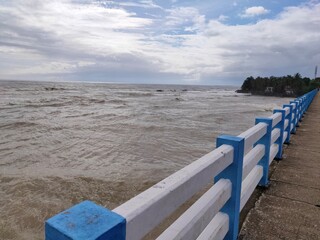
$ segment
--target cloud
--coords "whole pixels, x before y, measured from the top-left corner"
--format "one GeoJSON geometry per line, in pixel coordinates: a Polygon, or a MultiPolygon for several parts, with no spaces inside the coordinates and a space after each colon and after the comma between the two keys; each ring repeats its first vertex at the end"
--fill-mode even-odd
{"type": "Polygon", "coordinates": [[[225,15],[221,14],[221,16],[220,14],[217,20],[221,22],[223,22],[229,19],[229,17],[225,15]]]}
{"type": "Polygon", "coordinates": [[[205,16],[200,14],[198,9],[197,9],[193,7],[177,7],[179,8],[175,8],[167,10],[168,15],[166,16],[165,23],[166,26],[171,27],[171,29],[179,29],[183,28],[185,31],[189,31],[192,32],[197,30],[201,28],[205,23],[205,16]]]}
{"type": "Polygon", "coordinates": [[[246,9],[245,9],[244,13],[240,15],[241,17],[246,18],[256,17],[257,16],[264,15],[270,12],[270,10],[263,8],[265,7],[259,6],[253,6],[255,7],[250,7],[246,9]]]}
{"type": "Polygon", "coordinates": [[[162,9],[162,7],[161,6],[156,4],[151,0],[140,0],[142,1],[132,2],[113,2],[112,0],[112,4],[125,7],[134,7],[147,8],[145,9],[152,8],[157,8],[162,9]]]}
{"type": "Polygon", "coordinates": [[[305,75],[312,75],[316,64],[320,64],[320,51],[318,47],[320,40],[320,33],[317,28],[320,24],[320,4],[316,3],[287,8],[273,19],[266,19],[246,25],[228,25],[223,22],[224,17],[217,19],[210,19],[194,7],[172,7],[161,11],[162,17],[154,18],[142,17],[141,14],[120,6],[116,7],[103,3],[65,0],[15,1],[1,3],[0,12],[0,74],[2,78],[21,79],[46,79],[123,81],[168,83],[220,83],[224,84],[240,82],[249,75],[275,75],[299,72],[305,75]]]}

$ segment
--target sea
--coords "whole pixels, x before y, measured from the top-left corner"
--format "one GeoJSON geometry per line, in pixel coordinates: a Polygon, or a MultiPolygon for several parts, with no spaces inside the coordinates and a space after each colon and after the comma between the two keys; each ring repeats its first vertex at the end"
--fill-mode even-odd
{"type": "Polygon", "coordinates": [[[64,82],[0,81],[0,240],[39,240],[44,238],[44,223],[46,219],[84,200],[91,200],[107,208],[112,209],[214,149],[217,136],[224,134],[237,135],[253,126],[256,117],[265,117],[271,115],[273,109],[278,108],[291,100],[286,98],[258,96],[236,93],[237,87],[223,86],[159,85],[64,82]]]}

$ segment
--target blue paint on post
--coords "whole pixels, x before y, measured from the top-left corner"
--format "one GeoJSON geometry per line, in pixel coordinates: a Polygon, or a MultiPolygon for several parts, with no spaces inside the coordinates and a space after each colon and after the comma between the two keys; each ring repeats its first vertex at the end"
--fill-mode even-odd
{"type": "Polygon", "coordinates": [[[285,119],[289,120],[288,121],[288,125],[286,129],[285,130],[287,133],[287,138],[285,139],[285,143],[288,144],[290,143],[291,133],[291,126],[292,120],[293,106],[289,104],[285,104],[284,106],[283,104],[283,108],[287,108],[286,107],[290,108],[290,111],[288,115],[287,115],[285,119]]]}
{"type": "Polygon", "coordinates": [[[90,201],[84,201],[62,212],[47,220],[45,224],[45,239],[48,240],[116,240],[125,240],[126,234],[126,220],[121,216],[90,201]]]}
{"type": "Polygon", "coordinates": [[[265,147],[265,153],[261,160],[257,163],[263,167],[263,176],[260,181],[258,186],[262,186],[267,187],[269,184],[268,176],[269,174],[269,165],[270,151],[271,143],[272,123],[272,119],[268,118],[256,118],[255,124],[262,123],[266,123],[267,125],[267,131],[265,135],[256,143],[259,144],[263,144],[265,147]]]}
{"type": "Polygon", "coordinates": [[[300,120],[302,121],[302,119],[304,112],[304,98],[302,97],[300,97],[301,105],[301,110],[300,108],[301,116],[300,120]]]}
{"type": "Polygon", "coordinates": [[[297,111],[297,103],[294,101],[290,101],[290,104],[293,104],[295,106],[295,110],[294,108],[292,113],[294,117],[292,120],[293,126],[293,130],[292,128],[291,133],[295,134],[296,132],[296,127],[297,111]]]}
{"type": "Polygon", "coordinates": [[[303,111],[303,104],[302,106],[303,102],[302,98],[299,98],[297,99],[299,103],[299,117],[298,121],[301,122],[302,121],[303,111]]]}
{"type": "Polygon", "coordinates": [[[273,128],[279,128],[280,130],[280,135],[278,139],[276,141],[277,144],[279,144],[279,148],[278,152],[276,156],[276,159],[280,160],[282,159],[283,147],[284,128],[285,114],[285,110],[283,109],[276,109],[272,112],[277,113],[281,113],[282,115],[281,121],[273,128]]]}
{"type": "Polygon", "coordinates": [[[296,121],[296,127],[299,127],[300,113],[301,115],[300,109],[301,105],[300,107],[300,101],[296,99],[293,101],[295,102],[297,107],[296,118],[295,123],[296,121]]]}
{"type": "Polygon", "coordinates": [[[310,92],[307,94],[309,99],[308,102],[308,107],[309,107],[314,98],[318,92],[317,88],[316,90],[315,88],[314,90],[310,92]]]}
{"type": "Polygon", "coordinates": [[[305,94],[303,97],[302,95],[303,106],[303,110],[302,114],[304,115],[305,111],[306,112],[307,98],[305,94]]]}
{"type": "Polygon", "coordinates": [[[239,227],[240,207],[241,192],[242,176],[243,163],[244,153],[244,138],[236,137],[232,136],[222,135],[217,138],[217,147],[225,144],[233,146],[234,152],[233,163],[229,166],[217,176],[215,178],[215,182],[222,178],[230,180],[232,184],[232,190],[231,197],[224,206],[221,211],[229,215],[229,230],[225,238],[225,239],[229,240],[233,240],[237,239],[239,227]]]}

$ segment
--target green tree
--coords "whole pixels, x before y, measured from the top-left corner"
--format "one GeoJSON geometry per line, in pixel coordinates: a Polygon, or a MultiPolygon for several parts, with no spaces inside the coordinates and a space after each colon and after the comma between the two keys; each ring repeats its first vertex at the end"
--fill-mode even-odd
{"type": "Polygon", "coordinates": [[[302,95],[307,92],[320,86],[320,78],[315,79],[317,80],[312,80],[306,77],[302,77],[300,73],[295,73],[297,74],[278,77],[273,76],[267,77],[261,77],[259,76],[255,78],[251,76],[245,79],[241,87],[241,91],[250,92],[253,94],[265,94],[266,87],[273,87],[273,95],[282,96],[287,96],[292,90],[294,96],[302,95]]]}

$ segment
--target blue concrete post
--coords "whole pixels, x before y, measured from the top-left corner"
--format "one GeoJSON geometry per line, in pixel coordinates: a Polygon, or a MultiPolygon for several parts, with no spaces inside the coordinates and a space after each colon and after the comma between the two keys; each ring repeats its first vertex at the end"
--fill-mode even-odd
{"type": "Polygon", "coordinates": [[[307,109],[308,109],[311,103],[312,99],[311,100],[312,96],[311,98],[312,94],[313,93],[310,94],[309,92],[307,95],[307,109]]]}
{"type": "Polygon", "coordinates": [[[318,89],[314,89],[314,90],[308,93],[309,102],[308,103],[308,107],[309,107],[313,100],[318,91],[316,90],[318,89]]]}
{"type": "Polygon", "coordinates": [[[281,121],[273,128],[279,128],[280,130],[280,135],[278,139],[276,141],[277,144],[279,144],[279,148],[278,152],[276,156],[276,159],[280,160],[282,159],[283,147],[284,128],[285,114],[285,110],[283,109],[276,109],[272,112],[274,113],[278,113],[278,112],[282,114],[281,121]]]}
{"type": "Polygon", "coordinates": [[[298,105],[297,112],[297,122],[296,120],[297,127],[299,127],[300,113],[301,115],[300,106],[301,108],[300,103],[301,102],[297,99],[295,99],[295,102],[297,102],[297,107],[298,105]]]}
{"type": "Polygon", "coordinates": [[[263,168],[263,176],[259,183],[259,186],[262,186],[267,187],[269,184],[268,176],[269,172],[269,167],[270,151],[271,143],[272,123],[272,119],[266,118],[256,118],[255,124],[257,124],[261,122],[267,124],[267,131],[265,135],[256,143],[259,144],[263,144],[265,147],[265,154],[258,164],[262,166],[263,168]]]}
{"type": "Polygon", "coordinates": [[[308,93],[309,99],[308,107],[309,107],[314,98],[318,92],[317,89],[314,89],[314,90],[308,93]]]}
{"type": "Polygon", "coordinates": [[[289,120],[288,121],[288,125],[286,129],[284,130],[287,131],[288,135],[287,133],[287,139],[286,137],[285,143],[288,144],[290,143],[291,133],[291,126],[292,120],[293,106],[289,104],[285,104],[284,106],[283,104],[283,108],[287,107],[290,108],[290,112],[289,113],[286,117],[285,119],[289,120]]]}
{"type": "Polygon", "coordinates": [[[313,92],[310,93],[310,101],[309,106],[318,92],[318,90],[316,89],[314,89],[313,92]]]}
{"type": "Polygon", "coordinates": [[[316,95],[318,93],[317,89],[315,89],[312,95],[312,101],[313,99],[316,95]]]}
{"type": "Polygon", "coordinates": [[[300,97],[296,99],[300,102],[300,121],[301,121],[303,114],[303,99],[304,98],[300,97]]]}
{"type": "Polygon", "coordinates": [[[232,186],[232,190],[231,197],[224,206],[221,211],[229,215],[229,230],[225,238],[225,239],[230,240],[236,240],[238,235],[239,228],[240,206],[241,195],[242,173],[243,169],[244,149],[244,138],[222,135],[217,138],[217,147],[218,147],[224,144],[232,146],[234,150],[233,163],[225,169],[225,170],[215,177],[214,181],[216,182],[222,178],[231,180],[232,186]]]}
{"type": "Polygon", "coordinates": [[[307,94],[308,101],[307,108],[308,109],[313,99],[313,92],[311,92],[307,94]]]}
{"type": "Polygon", "coordinates": [[[303,100],[303,116],[306,111],[307,107],[307,98],[305,94],[302,98],[303,100]]]}
{"type": "Polygon", "coordinates": [[[291,132],[294,134],[296,133],[296,129],[297,121],[296,122],[297,116],[297,106],[298,108],[297,102],[293,101],[290,101],[290,104],[294,104],[295,105],[295,109],[293,111],[294,117],[292,121],[293,125],[293,128],[291,132]]]}
{"type": "Polygon", "coordinates": [[[300,114],[299,107],[299,102],[296,98],[293,102],[296,103],[296,111],[295,122],[295,126],[298,127],[300,126],[298,126],[299,120],[299,112],[300,114]]]}
{"type": "Polygon", "coordinates": [[[116,240],[125,240],[126,236],[126,220],[121,216],[90,201],[84,201],[54,216],[46,221],[45,226],[45,239],[48,240],[116,240]]]}
{"type": "Polygon", "coordinates": [[[303,111],[302,107],[303,103],[302,98],[301,97],[297,99],[299,102],[299,117],[298,121],[301,122],[302,121],[303,111]]]}

